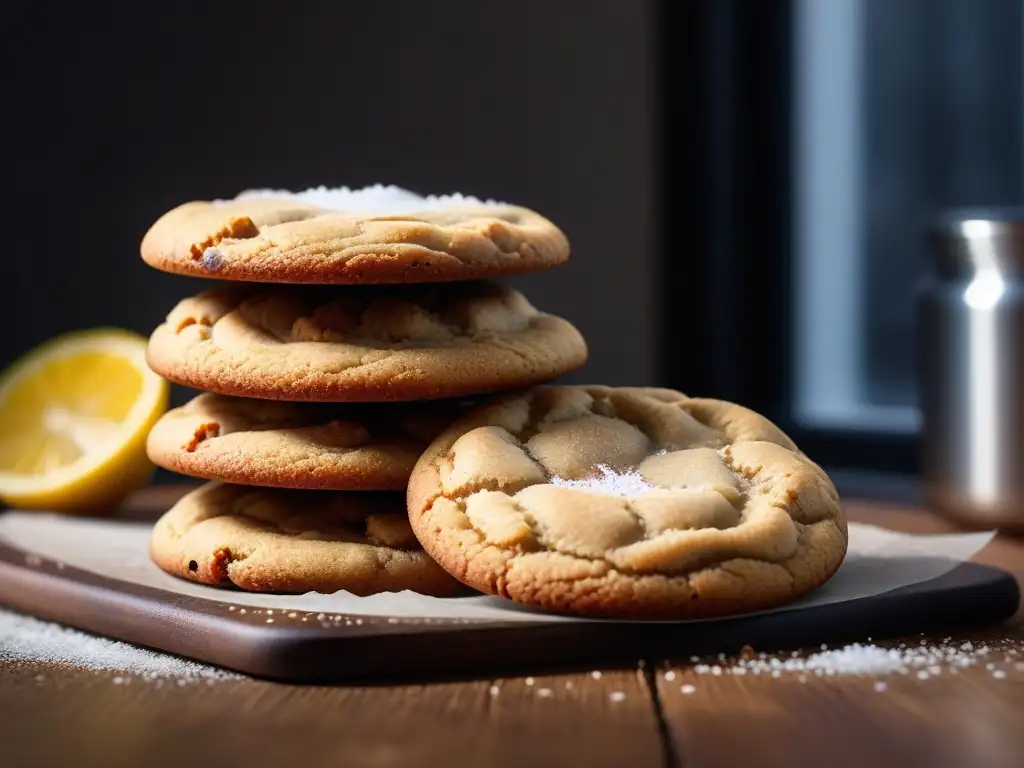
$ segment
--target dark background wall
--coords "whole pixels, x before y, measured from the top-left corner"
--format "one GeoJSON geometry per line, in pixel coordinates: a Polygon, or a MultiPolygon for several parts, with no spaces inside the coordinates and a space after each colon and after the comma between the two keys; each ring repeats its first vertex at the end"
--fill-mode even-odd
{"type": "Polygon", "coordinates": [[[394,183],[422,193],[458,191],[515,202],[537,209],[565,228],[575,251],[569,266],[515,281],[538,307],[564,315],[578,325],[591,344],[591,364],[572,379],[617,383],[650,383],[657,377],[656,51],[654,2],[598,0],[436,1],[424,2],[332,2],[88,5],[59,11],[49,4],[10,3],[4,10],[1,52],[8,90],[7,157],[13,196],[4,228],[8,260],[14,265],[11,299],[0,303],[0,325],[19,332],[0,335],[0,363],[61,331],[110,324],[148,334],[177,300],[202,288],[203,282],[161,274],[142,265],[137,245],[149,224],[164,211],[186,200],[229,196],[253,186],[300,189],[313,185],[394,183]]]}

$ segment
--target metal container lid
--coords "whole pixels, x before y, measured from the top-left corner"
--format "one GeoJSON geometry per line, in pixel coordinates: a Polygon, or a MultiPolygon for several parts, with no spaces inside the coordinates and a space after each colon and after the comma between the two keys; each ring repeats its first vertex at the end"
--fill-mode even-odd
{"type": "Polygon", "coordinates": [[[1024,207],[993,207],[989,208],[959,209],[945,212],[934,220],[928,230],[934,265],[939,274],[948,277],[960,277],[986,272],[1004,275],[1024,275],[1024,207]]]}

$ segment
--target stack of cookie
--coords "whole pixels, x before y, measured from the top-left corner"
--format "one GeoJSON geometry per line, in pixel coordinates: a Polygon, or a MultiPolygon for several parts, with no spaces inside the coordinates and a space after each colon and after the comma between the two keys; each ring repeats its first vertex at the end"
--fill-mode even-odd
{"type": "Polygon", "coordinates": [[[231,201],[195,202],[180,206],[158,219],[142,241],[142,258],[158,270],[234,282],[225,289],[206,292],[180,302],[151,337],[148,353],[150,367],[171,381],[207,392],[162,418],[147,443],[151,459],[164,468],[213,481],[185,497],[157,523],[150,546],[154,560],[165,572],[203,582],[272,592],[347,591],[360,595],[408,589],[435,595],[455,594],[461,585],[425,553],[410,528],[405,493],[409,475],[422,452],[476,395],[537,384],[582,366],[587,354],[585,341],[568,321],[538,311],[516,290],[483,280],[553,267],[569,258],[569,242],[554,224],[528,209],[455,196],[423,198],[395,188],[376,187],[358,191],[317,189],[298,194],[265,191],[246,193],[231,201]]]}

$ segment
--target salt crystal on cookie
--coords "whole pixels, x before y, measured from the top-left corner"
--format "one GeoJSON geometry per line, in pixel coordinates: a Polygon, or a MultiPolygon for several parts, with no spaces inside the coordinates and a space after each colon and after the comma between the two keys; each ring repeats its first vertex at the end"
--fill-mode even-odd
{"type": "Polygon", "coordinates": [[[552,485],[589,491],[623,497],[636,497],[657,489],[650,484],[635,470],[619,472],[606,465],[600,464],[595,468],[600,472],[598,476],[576,480],[553,477],[550,481],[552,485]]]}
{"type": "MultiPolygon", "coordinates": [[[[243,191],[236,197],[235,201],[256,198],[282,198],[295,199],[305,203],[341,211],[384,214],[434,210],[467,205],[504,205],[494,200],[481,200],[475,197],[454,193],[447,195],[421,195],[394,185],[375,184],[367,187],[352,189],[346,186],[331,188],[320,186],[298,192],[270,189],[255,189],[243,191]]],[[[233,201],[217,200],[215,205],[233,201]]]]}

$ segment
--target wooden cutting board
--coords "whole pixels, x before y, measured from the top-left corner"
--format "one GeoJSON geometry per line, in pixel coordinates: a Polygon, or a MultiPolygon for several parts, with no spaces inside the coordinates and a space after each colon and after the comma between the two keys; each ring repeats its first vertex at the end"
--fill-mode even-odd
{"type": "Polygon", "coordinates": [[[403,681],[467,675],[482,676],[634,661],[638,658],[684,658],[690,655],[734,653],[745,645],[770,651],[962,628],[1001,621],[1016,612],[1020,589],[1011,574],[969,562],[938,578],[876,596],[786,612],[696,623],[651,623],[593,622],[578,623],[466,621],[327,614],[240,607],[109,577],[41,557],[0,540],[0,605],[100,634],[261,677],[296,682],[403,681]]]}

